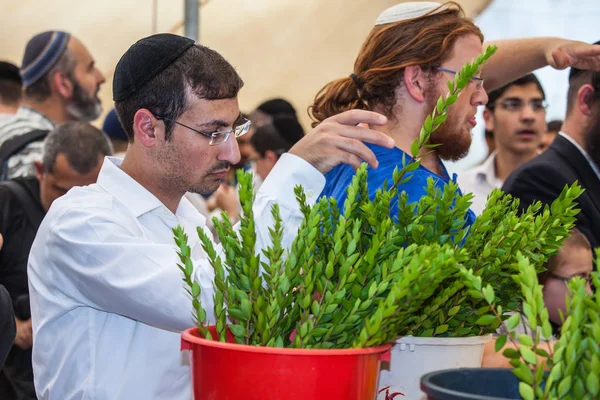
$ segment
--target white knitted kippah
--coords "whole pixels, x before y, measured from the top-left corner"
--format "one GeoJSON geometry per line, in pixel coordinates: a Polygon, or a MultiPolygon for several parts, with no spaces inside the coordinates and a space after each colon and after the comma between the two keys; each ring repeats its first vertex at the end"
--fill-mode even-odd
{"type": "Polygon", "coordinates": [[[387,9],[380,14],[376,20],[375,25],[379,25],[391,23],[410,19],[420,17],[436,9],[437,9],[434,14],[449,9],[445,6],[443,6],[439,3],[435,2],[406,2],[398,4],[387,9]]]}

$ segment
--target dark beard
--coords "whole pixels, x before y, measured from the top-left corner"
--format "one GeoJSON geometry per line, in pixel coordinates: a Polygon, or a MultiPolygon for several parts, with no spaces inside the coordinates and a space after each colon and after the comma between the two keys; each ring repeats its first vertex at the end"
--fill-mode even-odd
{"type": "MultiPolygon", "coordinates": [[[[436,153],[441,160],[450,161],[457,161],[465,157],[469,151],[472,139],[470,133],[463,131],[462,124],[457,124],[453,117],[456,115],[452,113],[452,105],[449,110],[447,120],[436,131],[431,134],[430,141],[431,144],[440,144],[435,149],[436,153]]],[[[433,111],[440,95],[435,89],[435,85],[430,85],[426,95],[430,115],[433,111]]]]}
{"type": "Polygon", "coordinates": [[[69,114],[78,121],[90,122],[98,118],[102,111],[102,106],[100,101],[95,94],[90,96],[74,77],[71,80],[74,86],[73,91],[73,97],[67,107],[69,114]]]}

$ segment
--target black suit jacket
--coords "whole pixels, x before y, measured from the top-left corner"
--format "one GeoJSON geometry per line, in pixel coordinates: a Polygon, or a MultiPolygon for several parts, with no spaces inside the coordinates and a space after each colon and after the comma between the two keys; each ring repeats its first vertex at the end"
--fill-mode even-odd
{"type": "Polygon", "coordinates": [[[581,211],[578,215],[576,225],[579,230],[584,233],[594,248],[600,246],[600,180],[582,153],[568,140],[558,135],[550,147],[543,153],[514,171],[505,182],[502,188],[505,192],[521,199],[521,208],[525,208],[534,202],[538,200],[545,204],[549,204],[558,197],[564,187],[577,181],[585,190],[578,200],[578,204],[581,211]]]}

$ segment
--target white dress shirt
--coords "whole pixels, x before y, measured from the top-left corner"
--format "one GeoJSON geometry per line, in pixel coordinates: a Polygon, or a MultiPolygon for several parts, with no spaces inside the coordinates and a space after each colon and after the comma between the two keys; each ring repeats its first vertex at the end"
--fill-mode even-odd
{"type": "MultiPolygon", "coordinates": [[[[154,196],[119,168],[121,160],[108,157],[104,162],[96,184],[72,189],[66,195],[55,201],[40,227],[30,253],[28,269],[34,341],[33,366],[38,398],[46,400],[124,400],[147,399],[190,400],[192,396],[188,354],[180,352],[180,332],[193,326],[191,299],[184,289],[173,237],[172,229],[181,223],[188,236],[195,267],[195,276],[202,289],[201,300],[210,322],[214,322],[213,307],[213,271],[199,242],[195,227],[204,227],[206,221],[184,197],[174,215],[154,196]]],[[[257,192],[254,208],[257,225],[257,248],[268,245],[271,205],[277,201],[288,234],[283,243],[290,246],[302,218],[292,189],[298,184],[304,186],[309,201],[313,204],[324,186],[325,177],[307,162],[286,153],[257,192]]]]}
{"type": "Polygon", "coordinates": [[[472,201],[471,209],[476,215],[480,215],[483,211],[487,202],[487,198],[493,189],[502,187],[503,181],[497,178],[495,167],[496,152],[493,152],[484,162],[458,175],[458,181],[459,187],[463,193],[473,193],[474,197],[472,201]]]}

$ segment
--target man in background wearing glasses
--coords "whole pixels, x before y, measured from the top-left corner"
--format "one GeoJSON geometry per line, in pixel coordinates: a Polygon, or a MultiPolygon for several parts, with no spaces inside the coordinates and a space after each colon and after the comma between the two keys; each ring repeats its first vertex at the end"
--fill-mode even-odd
{"type": "Polygon", "coordinates": [[[537,156],[539,152],[539,146],[546,130],[546,103],[544,91],[537,77],[533,74],[529,74],[487,94],[489,99],[483,114],[485,124],[486,134],[491,133],[495,144],[495,150],[486,159],[483,163],[459,175],[458,182],[461,189],[464,193],[474,193],[471,209],[478,215],[484,210],[488,194],[495,188],[501,188],[504,181],[518,167],[537,156]]]}
{"type": "Polygon", "coordinates": [[[504,191],[520,199],[520,205],[524,209],[537,200],[545,204],[551,203],[560,193],[565,186],[576,181],[586,190],[578,199],[580,212],[577,216],[576,226],[587,238],[594,249],[600,245],[600,73],[570,68],[566,116],[561,129],[554,141],[545,152],[519,168],[510,175],[502,187],[504,191]]]}

